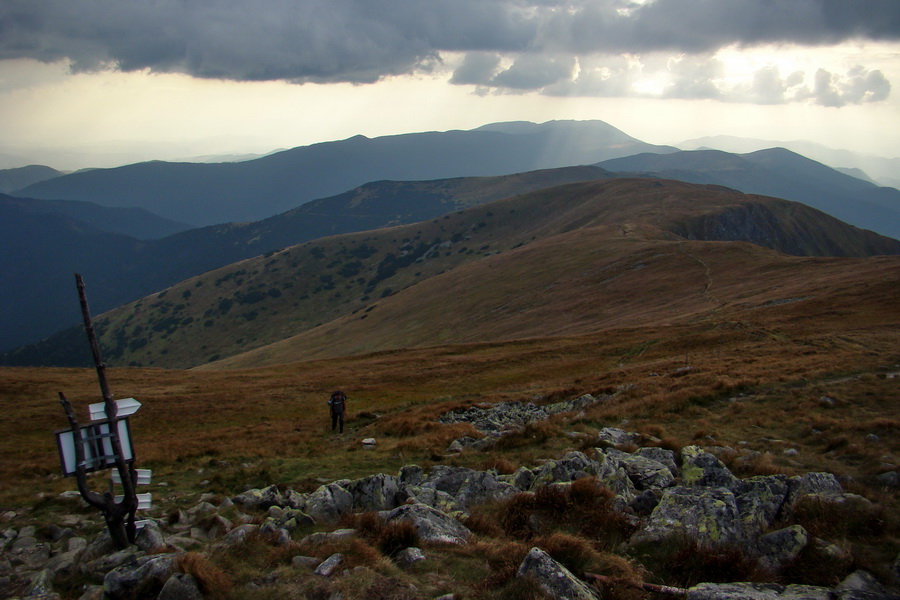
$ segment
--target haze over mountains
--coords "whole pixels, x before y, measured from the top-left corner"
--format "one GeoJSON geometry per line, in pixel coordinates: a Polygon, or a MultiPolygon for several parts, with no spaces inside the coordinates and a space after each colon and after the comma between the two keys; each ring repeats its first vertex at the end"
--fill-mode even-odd
{"type": "MultiPolygon", "coordinates": [[[[649,146],[601,122],[553,122],[544,124],[500,123],[465,132],[428,133],[370,139],[361,137],[289,150],[244,163],[202,164],[147,163],[60,176],[30,185],[15,195],[92,198],[92,202],[43,201],[1,197],[4,257],[0,278],[8,285],[0,303],[4,317],[0,349],[34,342],[79,320],[72,282],[73,272],[85,274],[95,315],[215,268],[322,237],[418,222],[515,195],[563,184],[635,175],[709,183],[801,201],[860,226],[900,238],[900,192],[861,181],[787,151],[774,149],[741,156],[718,152],[680,152],[673,148],[649,146]],[[266,214],[266,219],[241,223],[222,223],[226,214],[266,214]],[[467,170],[518,175],[441,179],[467,170]],[[316,189],[333,189],[341,194],[308,202],[316,189]],[[600,165],[527,171],[534,166],[583,165],[601,161],[600,165]],[[199,218],[218,224],[193,229],[182,223],[199,218]],[[189,217],[175,220],[151,217],[140,210],[189,217]],[[407,181],[384,181],[398,174],[408,174],[407,181]]],[[[734,222],[725,228],[732,236],[705,231],[696,239],[730,239],[754,241],[785,252],[803,255],[858,256],[898,253],[898,241],[812,219],[825,229],[823,240],[811,243],[780,222],[759,221],[760,215],[736,212],[731,220],[746,220],[749,229],[743,230],[734,222]]],[[[7,360],[37,364],[57,354],[45,344],[7,356],[7,360]]],[[[679,231],[678,235],[689,238],[697,232],[679,231]]]]}

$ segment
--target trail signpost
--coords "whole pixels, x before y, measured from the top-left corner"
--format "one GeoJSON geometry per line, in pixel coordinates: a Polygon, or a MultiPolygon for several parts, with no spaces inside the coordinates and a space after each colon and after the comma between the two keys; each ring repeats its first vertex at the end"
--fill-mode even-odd
{"type": "Polygon", "coordinates": [[[76,478],[80,494],[88,504],[99,509],[103,514],[113,542],[122,550],[135,540],[137,525],[135,515],[138,508],[150,508],[150,494],[136,494],[135,487],[140,483],[149,483],[149,470],[141,477],[134,465],[135,458],[128,416],[136,413],[142,403],[130,398],[113,402],[109,389],[86,297],[82,275],[75,274],[85,327],[99,380],[103,402],[90,405],[91,424],[80,426],[68,399],[59,391],[59,397],[71,428],[56,433],[63,473],[76,478]],[[117,476],[112,479],[122,486],[122,495],[114,495],[112,490],[101,493],[93,491],[88,486],[87,473],[113,468],[117,476]]]}

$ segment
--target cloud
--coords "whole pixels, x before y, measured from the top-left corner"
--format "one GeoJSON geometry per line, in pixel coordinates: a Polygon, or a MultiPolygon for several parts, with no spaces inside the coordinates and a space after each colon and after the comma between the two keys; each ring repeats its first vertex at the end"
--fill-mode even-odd
{"type": "MultiPolygon", "coordinates": [[[[751,46],[772,43],[826,45],[849,39],[900,40],[900,13],[895,0],[690,0],[290,0],[191,2],[180,0],[134,1],[80,0],[4,0],[0,5],[0,59],[33,58],[47,63],[67,59],[75,70],[115,69],[181,72],[200,77],[239,80],[284,80],[300,82],[371,82],[387,76],[412,73],[435,64],[444,52],[532,55],[502,78],[521,86],[543,60],[545,68],[564,55],[619,54],[664,51],[689,54],[710,53],[727,45],[751,46]]],[[[683,94],[697,93],[688,87],[683,94]]]]}
{"type": "Polygon", "coordinates": [[[857,64],[843,76],[821,69],[816,72],[813,90],[811,94],[817,104],[830,107],[840,107],[849,104],[859,104],[884,100],[889,96],[891,85],[880,71],[869,71],[857,64]]]}
{"type": "Polygon", "coordinates": [[[490,82],[492,86],[516,90],[530,90],[543,88],[571,78],[576,62],[574,57],[562,57],[525,54],[518,57],[510,67],[498,73],[490,82]]]}

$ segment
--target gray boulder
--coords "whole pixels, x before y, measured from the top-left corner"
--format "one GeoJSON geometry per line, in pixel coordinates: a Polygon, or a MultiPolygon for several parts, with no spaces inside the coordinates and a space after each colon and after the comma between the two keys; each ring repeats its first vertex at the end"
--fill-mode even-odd
{"type": "Polygon", "coordinates": [[[833,600],[833,595],[831,589],[822,587],[798,584],[792,584],[786,586],[784,590],[779,596],[779,600],[833,600]]]}
{"type": "Polygon", "coordinates": [[[343,486],[349,483],[349,480],[340,480],[320,487],[308,496],[303,510],[317,522],[326,522],[335,521],[343,515],[352,512],[354,501],[353,495],[343,486]]]}
{"type": "Polygon", "coordinates": [[[532,484],[532,489],[554,483],[572,481],[586,477],[594,477],[598,475],[600,468],[599,463],[590,459],[583,452],[573,451],[568,453],[561,459],[548,461],[533,471],[535,478],[532,484]]]}
{"type": "Polygon", "coordinates": [[[353,496],[353,509],[361,512],[388,510],[395,508],[399,504],[398,499],[400,491],[400,482],[397,477],[384,474],[376,474],[349,482],[346,486],[346,490],[353,496]]]}
{"type": "Polygon", "coordinates": [[[839,600],[897,600],[899,597],[888,592],[884,586],[869,572],[862,570],[857,570],[846,577],[834,590],[839,600]]]}
{"type": "Polygon", "coordinates": [[[114,600],[122,598],[143,597],[154,597],[161,589],[171,575],[172,567],[176,553],[146,556],[142,557],[131,563],[126,564],[109,571],[103,579],[104,597],[114,600]]]}
{"type": "Polygon", "coordinates": [[[711,547],[743,543],[744,536],[734,495],[728,490],[723,488],[699,488],[679,486],[665,489],[659,503],[637,533],[631,538],[630,543],[658,542],[675,535],[683,535],[697,540],[699,544],[711,547]]]}
{"type": "Polygon", "coordinates": [[[718,584],[712,583],[702,583],[688,589],[687,600],[778,600],[785,587],[777,584],[769,584],[742,582],[718,584]]]}
{"type": "Polygon", "coordinates": [[[541,549],[533,547],[520,566],[517,573],[518,577],[531,576],[548,595],[558,600],[599,600],[599,596],[585,583],[577,578],[567,569],[556,561],[541,549]]]}
{"type": "Polygon", "coordinates": [[[386,515],[386,522],[399,521],[409,521],[415,526],[421,540],[429,542],[440,542],[461,545],[468,543],[472,537],[472,532],[457,520],[438,510],[423,504],[408,504],[395,508],[386,515]]]}
{"type": "Polygon", "coordinates": [[[203,600],[203,596],[200,590],[196,580],[192,575],[183,573],[174,573],[168,579],[164,585],[156,600],[203,600]]]}
{"type": "Polygon", "coordinates": [[[755,537],[774,524],[786,499],[788,490],[787,477],[783,475],[773,475],[771,476],[759,476],[737,481],[731,489],[735,495],[742,522],[748,537],[755,537]]]}
{"type": "Polygon", "coordinates": [[[757,547],[760,558],[759,562],[762,567],[777,573],[786,564],[797,557],[807,545],[809,538],[806,530],[800,525],[796,525],[778,530],[767,534],[760,537],[757,543],[757,547]]]}
{"type": "Polygon", "coordinates": [[[822,497],[835,496],[843,493],[843,489],[836,476],[830,473],[820,472],[815,472],[789,478],[788,483],[788,492],[785,504],[788,507],[793,507],[805,496],[813,495],[822,497]]]}
{"type": "Polygon", "coordinates": [[[612,448],[605,451],[607,461],[612,461],[623,468],[636,489],[640,491],[649,489],[662,488],[668,487],[674,483],[675,479],[669,468],[657,461],[641,455],[626,453],[612,448]]]}
{"type": "Polygon", "coordinates": [[[484,502],[503,500],[521,491],[511,484],[500,481],[493,472],[485,471],[475,471],[468,476],[458,490],[455,499],[457,508],[464,511],[474,505],[484,502]]]}
{"type": "Polygon", "coordinates": [[[683,485],[690,486],[699,486],[731,489],[738,480],[722,462],[713,454],[698,446],[688,446],[682,449],[682,465],[681,472],[683,485]]]}
{"type": "Polygon", "coordinates": [[[599,431],[598,442],[606,443],[614,446],[636,444],[640,439],[640,435],[637,433],[633,433],[627,432],[619,428],[607,427],[599,431]]]}
{"type": "Polygon", "coordinates": [[[286,506],[285,498],[274,484],[263,489],[253,489],[246,491],[239,495],[231,498],[232,502],[241,506],[246,509],[266,510],[272,506],[286,506]]]}
{"type": "Polygon", "coordinates": [[[343,554],[337,553],[331,556],[323,562],[315,569],[314,574],[329,578],[339,567],[343,562],[343,554]]]}
{"type": "Polygon", "coordinates": [[[162,532],[156,521],[151,520],[145,524],[137,534],[135,540],[135,544],[142,550],[149,552],[165,547],[166,543],[162,532]]]}
{"type": "Polygon", "coordinates": [[[675,454],[672,450],[656,447],[642,447],[635,451],[634,454],[654,460],[666,466],[673,475],[677,475],[678,471],[675,454]]]}
{"type": "Polygon", "coordinates": [[[426,556],[422,550],[416,547],[410,547],[402,550],[396,554],[393,559],[397,565],[405,568],[410,566],[413,564],[426,560],[426,556]]]}

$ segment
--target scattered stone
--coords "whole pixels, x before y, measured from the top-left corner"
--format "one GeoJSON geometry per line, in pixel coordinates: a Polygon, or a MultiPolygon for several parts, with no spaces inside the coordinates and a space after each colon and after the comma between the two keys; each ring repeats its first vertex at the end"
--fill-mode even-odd
{"type": "Polygon", "coordinates": [[[614,446],[636,444],[640,438],[639,434],[627,432],[619,428],[608,427],[602,429],[599,433],[598,438],[598,442],[609,444],[614,446]]]}
{"type": "Polygon", "coordinates": [[[577,578],[565,567],[557,562],[541,549],[533,547],[520,566],[517,573],[517,577],[531,576],[549,596],[562,600],[598,600],[599,598],[588,585],[577,578]]]}
{"type": "Polygon", "coordinates": [[[877,476],[876,479],[877,483],[883,487],[893,489],[900,487],[900,474],[896,471],[888,471],[877,476]]]}
{"type": "Polygon", "coordinates": [[[406,548],[397,553],[393,561],[399,566],[405,568],[410,566],[418,562],[426,560],[426,557],[424,553],[421,549],[414,547],[406,548]]]}
{"type": "Polygon", "coordinates": [[[800,525],[795,525],[790,527],[778,530],[767,534],[760,537],[757,545],[760,557],[760,566],[776,573],[786,564],[797,557],[806,546],[809,540],[808,532],[800,525]]]}
{"type": "Polygon", "coordinates": [[[160,591],[170,575],[175,554],[163,554],[159,555],[144,556],[107,572],[103,580],[104,596],[113,600],[129,598],[139,595],[143,597],[152,597],[160,591]]]}
{"type": "Polygon", "coordinates": [[[420,539],[427,542],[440,542],[461,545],[468,543],[472,536],[471,531],[458,521],[438,510],[422,504],[411,504],[398,507],[388,513],[386,521],[404,520],[412,523],[416,528],[420,539]]]}
{"type": "Polygon", "coordinates": [[[376,439],[374,438],[365,438],[360,442],[364,445],[368,446],[372,446],[376,445],[376,439]]]}
{"type": "Polygon", "coordinates": [[[786,589],[782,585],[744,582],[736,583],[702,583],[688,589],[687,600],[779,600],[781,593],[786,589]]]}
{"type": "Polygon", "coordinates": [[[698,446],[688,446],[682,449],[682,481],[685,486],[696,486],[730,488],[735,485],[738,480],[722,462],[713,454],[698,446]]]}
{"type": "Polygon", "coordinates": [[[184,573],[174,573],[168,579],[161,590],[156,600],[203,600],[203,595],[200,590],[196,580],[192,575],[184,573]]]}
{"type": "Polygon", "coordinates": [[[315,569],[321,562],[321,560],[315,557],[305,556],[296,556],[292,558],[291,563],[294,568],[298,568],[315,569]]]}
{"type": "Polygon", "coordinates": [[[315,569],[314,574],[329,578],[343,562],[343,557],[339,552],[331,556],[323,562],[315,569]]]}
{"type": "Polygon", "coordinates": [[[678,486],[665,489],[659,503],[642,527],[630,540],[629,544],[648,543],[656,543],[675,535],[682,534],[697,540],[700,545],[717,546],[739,544],[744,541],[744,535],[735,498],[731,491],[724,488],[707,488],[678,486]]]}

